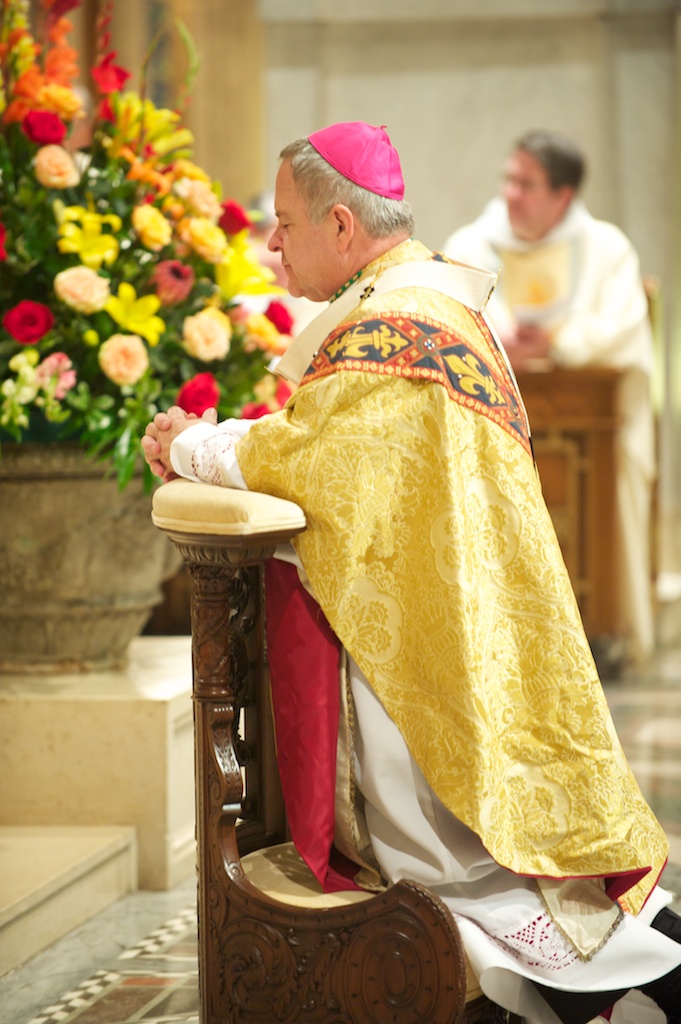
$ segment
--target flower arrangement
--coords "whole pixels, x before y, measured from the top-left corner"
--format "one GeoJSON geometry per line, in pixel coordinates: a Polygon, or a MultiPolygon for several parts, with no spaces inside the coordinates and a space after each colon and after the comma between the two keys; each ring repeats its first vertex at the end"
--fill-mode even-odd
{"type": "Polygon", "coordinates": [[[29,24],[29,0],[0,0],[0,436],[20,442],[53,438],[76,440],[92,453],[112,461],[122,487],[142,462],[139,440],[153,414],[175,404],[196,415],[216,406],[221,416],[238,415],[255,398],[269,358],[285,348],[291,326],[284,308],[276,299],[264,313],[247,312],[244,296],[277,291],[272,272],[261,265],[250,240],[251,220],[236,202],[222,199],[220,186],[191,160],[193,139],[175,111],[156,107],[146,95],[143,79],[138,92],[125,89],[130,74],[118,64],[109,43],[113,0],[100,4],[97,20],[98,48],[92,74],[91,138],[85,149],[73,150],[76,131],[87,114],[78,85],[77,55],[67,41],[72,26],[66,16],[81,0],[41,0],[43,26],[40,40],[29,24]]]}

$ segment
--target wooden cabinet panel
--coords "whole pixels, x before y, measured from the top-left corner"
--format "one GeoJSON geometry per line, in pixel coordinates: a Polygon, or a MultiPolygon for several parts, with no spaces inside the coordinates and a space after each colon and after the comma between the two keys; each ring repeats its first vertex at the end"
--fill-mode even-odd
{"type": "Polygon", "coordinates": [[[537,464],[545,497],[575,591],[587,634],[591,638],[618,634],[616,591],[618,574],[615,463],[615,435],[618,425],[618,391],[622,375],[618,371],[602,368],[573,370],[561,369],[517,373],[517,379],[530,421],[537,464]]]}

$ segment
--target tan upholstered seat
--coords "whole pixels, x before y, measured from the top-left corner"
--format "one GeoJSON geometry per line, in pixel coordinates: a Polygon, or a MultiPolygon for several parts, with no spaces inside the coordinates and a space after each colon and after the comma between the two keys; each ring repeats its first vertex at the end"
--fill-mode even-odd
{"type": "MultiPolygon", "coordinates": [[[[359,890],[325,893],[309,868],[300,856],[292,842],[288,842],[254,851],[241,859],[245,875],[254,886],[269,897],[292,906],[319,909],[330,907],[340,907],[372,899],[374,894],[359,890]]],[[[479,999],[483,994],[471,965],[466,957],[466,972],[467,978],[466,1003],[479,999]]]]}

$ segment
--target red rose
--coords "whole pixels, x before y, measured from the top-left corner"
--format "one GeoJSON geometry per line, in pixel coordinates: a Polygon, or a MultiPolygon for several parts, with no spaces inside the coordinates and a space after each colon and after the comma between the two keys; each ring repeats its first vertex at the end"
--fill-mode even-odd
{"type": "Polygon", "coordinates": [[[265,402],[258,403],[252,402],[253,403],[248,403],[243,407],[240,418],[248,420],[253,420],[261,418],[273,412],[265,402]]]}
{"type": "Polygon", "coordinates": [[[3,317],[2,322],[4,328],[10,334],[21,344],[28,345],[33,344],[39,340],[52,328],[54,321],[54,316],[51,310],[45,305],[28,300],[23,300],[6,312],[3,317]]]}
{"type": "Polygon", "coordinates": [[[56,114],[50,112],[32,110],[22,120],[22,130],[31,141],[39,145],[60,144],[66,135],[66,126],[56,114]]]}
{"type": "Polygon", "coordinates": [[[4,225],[0,222],[0,260],[4,260],[7,258],[7,254],[5,246],[6,233],[6,229],[4,225]]]}
{"type": "Polygon", "coordinates": [[[261,418],[273,412],[281,410],[292,393],[290,386],[282,380],[275,382],[268,377],[261,381],[261,388],[257,384],[255,390],[264,401],[248,403],[243,407],[240,418],[251,420],[261,418]]]}
{"type": "Polygon", "coordinates": [[[290,335],[294,324],[293,317],[287,308],[281,301],[273,300],[269,305],[265,311],[265,315],[281,334],[290,335]]]}
{"type": "Polygon", "coordinates": [[[207,409],[216,407],[220,396],[220,391],[215,377],[208,371],[197,375],[185,383],[180,389],[177,396],[176,404],[187,413],[193,413],[200,417],[207,409]]]}
{"type": "Polygon", "coordinates": [[[234,235],[246,228],[251,228],[253,225],[245,209],[233,200],[226,200],[222,204],[223,213],[218,223],[220,228],[228,235],[234,235]]]}

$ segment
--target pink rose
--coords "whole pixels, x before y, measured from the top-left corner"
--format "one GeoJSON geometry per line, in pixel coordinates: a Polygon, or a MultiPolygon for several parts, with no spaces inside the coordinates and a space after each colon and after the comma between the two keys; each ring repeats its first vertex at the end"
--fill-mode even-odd
{"type": "Polygon", "coordinates": [[[58,145],[47,145],[40,148],[36,154],[34,164],[36,177],[40,184],[47,188],[63,189],[77,185],[80,179],[79,173],[72,156],[62,147],[58,145]]]}
{"type": "Polygon", "coordinates": [[[4,225],[0,222],[0,260],[4,260],[7,258],[7,254],[5,245],[6,235],[6,229],[4,225]]]}
{"type": "Polygon", "coordinates": [[[64,398],[67,392],[75,386],[76,380],[76,372],[72,368],[73,364],[66,354],[62,352],[56,352],[48,356],[36,367],[35,378],[40,387],[47,388],[53,380],[55,381],[54,392],[54,397],[60,400],[64,398]]]}
{"type": "Polygon", "coordinates": [[[40,340],[52,327],[54,323],[54,316],[51,310],[46,305],[29,300],[23,300],[4,314],[2,322],[5,329],[11,335],[21,344],[30,345],[40,340]]]}
{"type": "Polygon", "coordinates": [[[59,272],[54,279],[54,289],[58,298],[72,308],[88,315],[103,309],[110,295],[110,287],[108,279],[101,277],[94,269],[81,265],[59,272]]]}
{"type": "Polygon", "coordinates": [[[215,378],[211,373],[205,372],[197,375],[185,383],[180,389],[177,396],[176,404],[187,413],[194,413],[200,417],[207,409],[216,407],[220,397],[220,390],[215,378]]]}
{"type": "Polygon", "coordinates": [[[56,114],[50,112],[32,110],[22,120],[22,130],[32,142],[42,145],[61,143],[66,135],[66,126],[56,114]]]}
{"type": "Polygon", "coordinates": [[[141,338],[137,335],[114,334],[100,346],[98,358],[100,366],[105,375],[117,385],[132,385],[138,382],[146,370],[149,364],[147,349],[141,338]]]}

